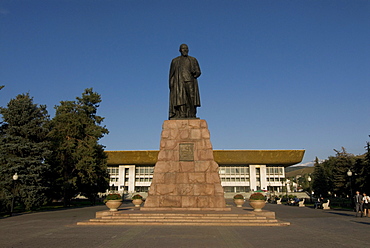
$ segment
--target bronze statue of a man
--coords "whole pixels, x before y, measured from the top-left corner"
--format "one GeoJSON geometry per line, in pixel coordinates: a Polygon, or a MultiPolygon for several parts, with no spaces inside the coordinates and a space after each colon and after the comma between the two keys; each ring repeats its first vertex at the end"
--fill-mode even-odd
{"type": "Polygon", "coordinates": [[[200,68],[198,62],[195,57],[188,56],[189,50],[187,44],[181,44],[179,52],[180,50],[181,55],[173,59],[171,63],[169,77],[170,98],[169,109],[169,119],[188,119],[197,118],[196,115],[197,110],[196,108],[201,106],[200,101],[200,97],[198,83],[197,79],[201,74],[200,68]]]}

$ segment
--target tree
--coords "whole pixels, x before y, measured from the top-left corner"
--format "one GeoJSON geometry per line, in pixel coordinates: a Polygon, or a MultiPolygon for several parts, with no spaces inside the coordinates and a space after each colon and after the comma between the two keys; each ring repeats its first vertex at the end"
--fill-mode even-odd
{"type": "Polygon", "coordinates": [[[315,193],[315,195],[320,196],[320,195],[325,197],[327,196],[329,191],[330,191],[328,179],[328,174],[324,167],[325,165],[324,163],[320,163],[317,157],[316,156],[314,167],[314,171],[312,174],[312,180],[313,178],[312,186],[313,190],[315,193]]]}
{"type": "Polygon", "coordinates": [[[333,187],[334,192],[338,195],[347,195],[350,190],[350,183],[348,179],[347,172],[350,168],[353,172],[353,170],[355,163],[355,157],[353,154],[347,153],[347,152],[343,146],[341,151],[334,150],[336,153],[336,157],[332,158],[335,162],[335,166],[333,170],[333,183],[334,189],[333,187]]]}
{"type": "Polygon", "coordinates": [[[366,193],[370,192],[370,144],[368,141],[366,147],[366,153],[363,155],[357,156],[355,162],[353,170],[353,174],[355,183],[356,190],[360,190],[362,192],[366,192],[366,193]]]}
{"type": "Polygon", "coordinates": [[[48,182],[46,174],[49,169],[49,165],[44,161],[50,153],[50,144],[46,139],[48,132],[47,125],[49,118],[46,108],[47,106],[34,104],[33,99],[27,94],[20,94],[14,99],[10,100],[6,108],[0,108],[0,112],[3,117],[3,122],[0,127],[0,193],[5,205],[9,206],[10,200],[15,192],[13,186],[12,177],[16,172],[19,176],[17,183],[17,194],[27,210],[42,205],[47,201],[46,192],[48,188],[48,182]]]}
{"type": "Polygon", "coordinates": [[[309,179],[308,181],[309,174],[305,174],[300,177],[299,177],[297,181],[298,184],[298,186],[299,184],[303,191],[305,191],[310,192],[311,195],[311,190],[309,179]]]}
{"type": "Polygon", "coordinates": [[[99,126],[105,118],[96,115],[101,100],[100,95],[96,93],[90,88],[85,90],[81,98],[77,97],[77,101],[62,101],[60,105],[55,107],[56,111],[56,115],[51,121],[51,131],[49,136],[52,140],[53,146],[53,155],[50,161],[52,165],[53,169],[54,184],[55,194],[63,197],[66,206],[72,197],[79,193],[94,199],[97,193],[104,191],[108,188],[109,178],[107,171],[107,156],[104,152],[104,146],[97,141],[109,132],[104,126],[99,126]]]}

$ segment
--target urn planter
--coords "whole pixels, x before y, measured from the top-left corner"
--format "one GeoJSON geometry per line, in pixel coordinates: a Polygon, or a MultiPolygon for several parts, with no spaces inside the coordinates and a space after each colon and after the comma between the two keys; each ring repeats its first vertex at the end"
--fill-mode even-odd
{"type": "Polygon", "coordinates": [[[122,204],[122,200],[109,200],[107,201],[106,201],[105,205],[106,203],[106,205],[110,210],[111,211],[118,211],[118,209],[122,204]]]}
{"type": "Polygon", "coordinates": [[[262,209],[265,205],[265,203],[266,205],[265,200],[249,200],[249,205],[255,210],[253,211],[259,212],[257,211],[262,211],[262,209]]]}
{"type": "Polygon", "coordinates": [[[141,203],[142,205],[143,200],[141,199],[133,199],[132,202],[135,206],[136,207],[140,207],[141,203]]]}
{"type": "Polygon", "coordinates": [[[244,205],[245,200],[243,199],[234,199],[234,203],[236,204],[236,207],[242,207],[243,203],[244,205]]]}

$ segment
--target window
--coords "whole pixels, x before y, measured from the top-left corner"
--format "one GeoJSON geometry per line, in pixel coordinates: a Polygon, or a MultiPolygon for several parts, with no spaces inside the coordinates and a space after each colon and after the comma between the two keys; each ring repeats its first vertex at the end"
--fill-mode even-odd
{"type": "Polygon", "coordinates": [[[119,174],[119,168],[117,167],[108,167],[107,169],[110,176],[118,176],[119,174]]]}
{"type": "Polygon", "coordinates": [[[154,172],[154,166],[136,166],[135,171],[135,181],[138,182],[150,182],[152,181],[152,177],[154,172]]]}
{"type": "Polygon", "coordinates": [[[249,181],[249,166],[243,165],[224,165],[219,167],[219,171],[220,177],[222,182],[244,182],[249,181]]]}

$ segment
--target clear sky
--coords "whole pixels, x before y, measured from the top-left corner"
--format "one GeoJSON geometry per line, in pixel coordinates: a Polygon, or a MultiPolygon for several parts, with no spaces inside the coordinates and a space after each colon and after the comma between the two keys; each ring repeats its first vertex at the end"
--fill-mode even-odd
{"type": "Polygon", "coordinates": [[[109,150],[158,150],[162,123],[168,118],[168,73],[171,60],[179,55],[179,44],[189,44],[190,54],[198,59],[202,72],[199,79],[202,107],[198,109],[198,116],[208,122],[214,149],[305,149],[306,153],[302,163],[314,160],[316,156],[323,159],[335,154],[334,149],[346,148],[348,152],[358,155],[364,153],[370,129],[370,0],[297,0],[283,1],[251,0],[229,1],[205,0],[185,1],[169,0],[165,1],[115,0],[63,0],[38,1],[0,0],[0,85],[6,85],[0,92],[0,106],[4,106],[17,95],[28,92],[37,104],[47,104],[50,115],[54,115],[54,106],[63,100],[74,100],[87,88],[91,87],[103,98],[98,114],[106,118],[104,123],[111,132],[100,141],[109,150]]]}

